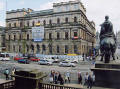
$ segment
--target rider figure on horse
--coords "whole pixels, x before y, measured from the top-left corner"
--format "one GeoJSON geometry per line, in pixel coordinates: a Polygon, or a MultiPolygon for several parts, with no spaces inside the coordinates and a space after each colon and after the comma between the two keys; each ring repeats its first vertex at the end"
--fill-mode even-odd
{"type": "Polygon", "coordinates": [[[100,45],[101,43],[101,42],[104,38],[109,37],[113,37],[116,42],[116,38],[113,30],[113,25],[109,20],[109,16],[105,16],[105,20],[103,24],[101,24],[101,31],[99,36],[100,38],[100,45]]]}

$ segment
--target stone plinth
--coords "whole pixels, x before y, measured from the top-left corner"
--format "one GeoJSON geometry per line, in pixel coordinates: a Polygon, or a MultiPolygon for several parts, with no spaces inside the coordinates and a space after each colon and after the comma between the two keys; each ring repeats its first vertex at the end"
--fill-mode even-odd
{"type": "Polygon", "coordinates": [[[94,72],[95,76],[95,82],[96,84],[95,83],[96,86],[105,87],[119,89],[120,87],[120,64],[115,64],[109,63],[111,64],[100,63],[96,63],[95,66],[95,68],[90,69],[94,72]]]}
{"type": "Polygon", "coordinates": [[[38,85],[41,81],[42,83],[42,81],[45,76],[42,72],[40,72],[37,70],[18,70],[20,71],[16,71],[14,77],[15,75],[15,85],[16,89],[39,89],[39,85],[38,85]]]}

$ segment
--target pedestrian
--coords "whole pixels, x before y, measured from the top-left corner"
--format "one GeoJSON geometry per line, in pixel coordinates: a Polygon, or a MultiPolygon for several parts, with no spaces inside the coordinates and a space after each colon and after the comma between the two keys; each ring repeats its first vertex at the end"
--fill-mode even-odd
{"type": "Polygon", "coordinates": [[[84,62],[84,53],[82,54],[83,60],[84,62]]]}
{"type": "Polygon", "coordinates": [[[54,77],[54,74],[52,70],[51,71],[51,72],[49,76],[49,79],[50,83],[53,83],[54,78],[53,80],[54,77]]]}
{"type": "Polygon", "coordinates": [[[6,80],[9,80],[9,70],[7,68],[4,73],[6,77],[6,80]]]}
{"type": "Polygon", "coordinates": [[[88,85],[88,75],[89,77],[88,73],[87,71],[84,77],[84,82],[85,80],[84,85],[88,85]]]}
{"type": "Polygon", "coordinates": [[[87,88],[90,88],[91,89],[93,85],[93,79],[91,73],[88,77],[88,84],[87,88]]]}
{"type": "Polygon", "coordinates": [[[59,72],[58,81],[60,81],[60,85],[63,85],[64,83],[64,81],[62,76],[59,72]]]}
{"type": "Polygon", "coordinates": [[[82,84],[82,77],[81,72],[78,72],[78,84],[82,84]]]}
{"type": "Polygon", "coordinates": [[[15,80],[14,76],[16,69],[14,67],[11,72],[11,79],[14,80],[15,80]]]}
{"type": "Polygon", "coordinates": [[[55,84],[58,84],[58,72],[55,72],[54,79],[55,84]]]}
{"type": "Polygon", "coordinates": [[[65,83],[68,81],[70,84],[70,72],[68,70],[65,74],[65,83]]]}
{"type": "Polygon", "coordinates": [[[92,76],[93,82],[93,86],[95,83],[95,76],[93,72],[92,76]]]}

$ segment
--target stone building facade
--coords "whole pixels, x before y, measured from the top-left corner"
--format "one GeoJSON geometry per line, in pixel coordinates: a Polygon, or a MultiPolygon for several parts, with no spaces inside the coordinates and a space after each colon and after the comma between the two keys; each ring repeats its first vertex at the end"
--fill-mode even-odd
{"type": "Polygon", "coordinates": [[[89,21],[86,16],[86,10],[81,2],[76,0],[76,1],[63,2],[59,3],[53,3],[53,9],[43,10],[39,11],[35,11],[29,8],[27,9],[19,9],[15,10],[7,11],[6,25],[7,26],[5,34],[6,34],[6,47],[8,52],[25,53],[31,53],[50,54],[55,54],[53,55],[62,54],[77,54],[88,53],[93,49],[95,41],[95,24],[93,21],[89,21]],[[36,27],[34,26],[44,26],[44,37],[43,41],[39,42],[37,42],[33,41],[32,34],[32,27],[36,27]]]}

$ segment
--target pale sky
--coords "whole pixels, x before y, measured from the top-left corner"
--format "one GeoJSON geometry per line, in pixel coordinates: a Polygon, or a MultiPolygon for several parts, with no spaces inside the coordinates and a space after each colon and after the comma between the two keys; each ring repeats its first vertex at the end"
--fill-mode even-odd
{"type": "MultiPolygon", "coordinates": [[[[87,16],[90,21],[94,21],[96,25],[96,31],[99,31],[100,30],[100,26],[99,25],[104,22],[104,19],[105,15],[108,15],[110,19],[110,20],[113,24],[114,28],[114,32],[116,33],[116,31],[120,31],[120,9],[119,11],[120,5],[120,0],[81,0],[81,1],[85,7],[87,11],[87,16]]],[[[6,1],[7,1],[7,10],[11,10],[15,9],[13,10],[24,8],[31,8],[35,10],[41,10],[48,9],[52,8],[52,4],[56,2],[62,2],[71,1],[71,0],[0,0],[0,26],[5,26],[5,17],[6,5],[6,1]]],[[[72,0],[73,1],[75,0],[72,0]]]]}

